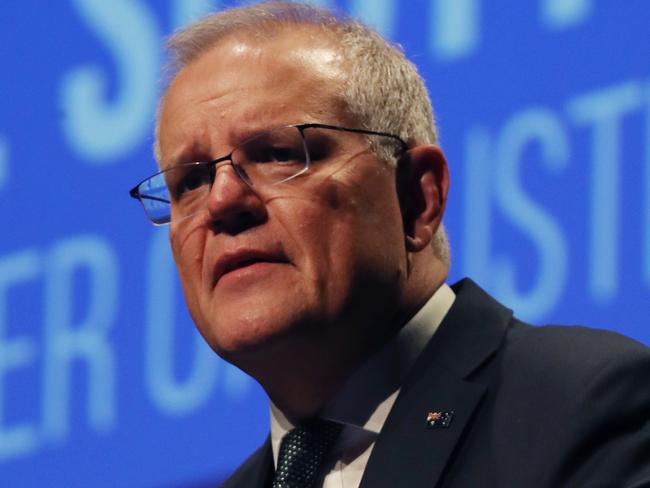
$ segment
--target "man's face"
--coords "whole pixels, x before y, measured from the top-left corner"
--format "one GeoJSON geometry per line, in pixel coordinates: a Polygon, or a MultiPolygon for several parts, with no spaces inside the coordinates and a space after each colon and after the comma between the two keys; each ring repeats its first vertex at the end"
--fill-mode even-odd
{"type": "MultiPolygon", "coordinates": [[[[329,131],[321,133],[336,148],[307,174],[281,184],[250,189],[228,165],[219,168],[205,208],[195,216],[170,225],[171,244],[190,312],[205,340],[220,354],[236,364],[240,357],[271,350],[287,351],[296,344],[328,343],[333,351],[349,341],[355,347],[374,332],[394,311],[407,269],[401,215],[395,191],[394,169],[376,159],[362,138],[354,134],[329,131]]],[[[317,45],[305,33],[292,33],[261,43],[231,39],[224,40],[181,71],[167,93],[160,119],[160,144],[163,167],[198,160],[210,160],[227,153],[248,135],[290,124],[316,122],[337,125],[351,125],[342,118],[335,94],[344,72],[335,49],[317,45]]]]}

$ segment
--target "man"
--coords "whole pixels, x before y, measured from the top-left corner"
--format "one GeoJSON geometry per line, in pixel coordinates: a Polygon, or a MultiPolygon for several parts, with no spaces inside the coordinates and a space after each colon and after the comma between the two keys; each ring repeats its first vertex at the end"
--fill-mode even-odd
{"type": "Polygon", "coordinates": [[[170,239],[189,310],[204,339],[221,356],[259,380],[271,399],[271,436],[226,483],[227,487],[289,486],[364,487],[467,487],[650,486],[650,390],[643,383],[650,375],[650,353],[643,346],[614,334],[579,328],[525,326],[469,280],[446,286],[449,258],[442,222],[449,184],[446,160],[437,144],[431,108],[423,82],[399,50],[362,25],[303,4],[266,3],[211,15],[172,37],[170,44],[174,59],[172,79],[159,108],[156,153],[162,171],[132,189],[154,223],[170,223],[170,239]]]}

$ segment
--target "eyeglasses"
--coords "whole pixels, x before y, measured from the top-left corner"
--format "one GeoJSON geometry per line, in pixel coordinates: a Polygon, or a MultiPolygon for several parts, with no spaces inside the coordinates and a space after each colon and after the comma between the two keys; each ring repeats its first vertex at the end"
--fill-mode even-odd
{"type": "Polygon", "coordinates": [[[130,190],[130,196],[140,201],[149,220],[156,225],[163,225],[195,215],[203,209],[219,167],[230,164],[239,178],[252,188],[256,189],[289,181],[306,173],[316,166],[338,159],[346,152],[346,142],[327,135],[328,131],[355,133],[368,136],[378,136],[394,146],[393,155],[397,157],[408,149],[407,144],[398,136],[389,133],[312,123],[281,127],[254,135],[236,146],[229,154],[210,161],[191,162],[174,166],[145,179],[130,190]]]}

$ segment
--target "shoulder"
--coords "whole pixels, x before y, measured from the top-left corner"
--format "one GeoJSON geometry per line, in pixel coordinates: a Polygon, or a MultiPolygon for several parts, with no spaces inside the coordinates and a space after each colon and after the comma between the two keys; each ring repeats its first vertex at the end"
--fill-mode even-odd
{"type": "MultiPolygon", "coordinates": [[[[540,405],[563,407],[579,405],[589,390],[599,389],[601,385],[616,384],[616,389],[626,386],[637,388],[650,377],[650,349],[642,344],[614,332],[579,326],[531,326],[515,318],[512,311],[499,303],[471,280],[466,278],[452,286],[456,295],[454,305],[434,338],[439,344],[434,352],[438,361],[456,371],[474,371],[474,376],[485,384],[494,396],[529,408],[535,412],[540,405]],[[478,363],[487,367],[472,369],[477,362],[466,357],[476,354],[480,355],[478,363]]],[[[650,397],[650,389],[642,388],[644,392],[650,397]]]]}
{"type": "Polygon", "coordinates": [[[530,326],[513,319],[496,360],[490,387],[496,432],[500,433],[497,443],[505,465],[515,470],[522,457],[532,460],[541,460],[539,464],[531,461],[529,468],[535,473],[535,466],[550,479],[549,486],[590,486],[598,479],[603,480],[603,486],[625,486],[629,480],[644,480],[650,483],[650,468],[645,457],[650,440],[650,389],[646,386],[650,373],[650,349],[633,340],[613,332],[574,326],[530,326]]]}
{"type": "Polygon", "coordinates": [[[537,377],[553,379],[586,387],[611,372],[622,372],[633,373],[638,370],[638,374],[648,373],[650,366],[650,349],[642,344],[629,338],[614,332],[579,326],[531,326],[513,318],[512,325],[504,339],[503,350],[504,354],[503,363],[504,367],[516,368],[521,372],[535,373],[537,377]]]}
{"type": "Polygon", "coordinates": [[[650,372],[650,349],[638,342],[613,332],[576,326],[530,326],[514,319],[504,339],[500,356],[496,362],[498,381],[493,384],[496,404],[500,410],[507,413],[507,421],[529,422],[541,436],[550,436],[561,439],[574,434],[578,437],[587,435],[587,431],[608,427],[648,433],[650,413],[650,389],[646,387],[650,372]],[[624,427],[620,425],[620,415],[626,416],[628,425],[624,427]]]}

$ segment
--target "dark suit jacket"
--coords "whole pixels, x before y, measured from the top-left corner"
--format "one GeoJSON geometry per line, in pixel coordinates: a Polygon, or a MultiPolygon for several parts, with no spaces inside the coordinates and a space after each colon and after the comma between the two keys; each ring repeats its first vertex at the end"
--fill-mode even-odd
{"type": "MultiPolygon", "coordinates": [[[[378,438],[362,479],[362,488],[479,487],[519,488],[544,487],[650,487],[650,350],[642,345],[615,333],[578,327],[532,327],[513,318],[512,311],[499,304],[470,280],[463,280],[453,287],[457,297],[451,309],[407,378],[378,438]],[[426,417],[431,411],[454,412],[450,427],[427,428],[426,417]]],[[[272,452],[268,438],[266,443],[247,460],[223,486],[229,488],[268,487],[273,473],[272,452]]]]}

